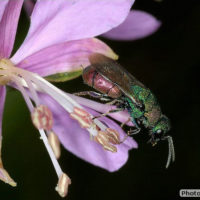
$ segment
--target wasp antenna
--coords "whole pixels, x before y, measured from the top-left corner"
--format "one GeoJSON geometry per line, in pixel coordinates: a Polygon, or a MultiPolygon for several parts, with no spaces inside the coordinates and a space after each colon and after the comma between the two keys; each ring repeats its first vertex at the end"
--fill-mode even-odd
{"type": "Polygon", "coordinates": [[[170,136],[168,140],[170,140],[171,147],[172,161],[173,163],[175,160],[175,153],[173,141],[172,137],[170,136]]]}
{"type": "Polygon", "coordinates": [[[166,165],[166,168],[168,168],[171,161],[172,154],[171,151],[171,147],[169,139],[168,140],[168,148],[169,152],[168,153],[168,157],[166,165]]]}
{"type": "Polygon", "coordinates": [[[169,150],[168,157],[166,165],[166,168],[168,168],[171,161],[174,162],[175,160],[175,152],[173,142],[173,140],[171,136],[167,136],[167,138],[166,138],[168,141],[168,148],[169,150]]]}

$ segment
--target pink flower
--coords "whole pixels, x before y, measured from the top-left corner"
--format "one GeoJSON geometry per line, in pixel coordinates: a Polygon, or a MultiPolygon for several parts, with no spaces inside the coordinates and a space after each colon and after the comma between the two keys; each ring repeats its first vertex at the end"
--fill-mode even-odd
{"type": "MultiPolygon", "coordinates": [[[[68,185],[71,184],[70,178],[63,172],[57,160],[60,154],[59,141],[70,151],[85,160],[95,165],[111,171],[118,170],[128,160],[128,151],[132,148],[138,147],[133,139],[129,137],[124,143],[118,144],[125,134],[118,124],[105,117],[93,120],[93,115],[100,115],[95,111],[102,112],[111,108],[85,99],[72,96],[63,92],[41,77],[59,73],[67,72],[76,76],[80,75],[83,67],[90,65],[88,57],[94,53],[98,53],[103,54],[111,58],[116,59],[116,54],[104,43],[97,39],[92,38],[108,31],[117,26],[124,21],[129,12],[134,0],[119,0],[111,1],[103,0],[99,1],[89,0],[74,0],[68,1],[64,0],[54,1],[49,0],[37,1],[33,10],[30,20],[30,27],[27,35],[24,41],[15,54],[11,58],[11,53],[13,48],[18,22],[23,0],[5,0],[0,2],[0,100],[0,147],[1,149],[2,133],[1,125],[6,91],[6,85],[11,86],[19,90],[22,94],[30,111],[32,120],[39,132],[51,159],[59,179],[56,189],[61,196],[66,196],[68,189],[68,185]]],[[[17,185],[4,168],[2,162],[0,152],[0,179],[13,186],[17,185]]],[[[125,121],[129,116],[125,112],[121,114],[120,113],[111,115],[120,121],[125,121]]]]}

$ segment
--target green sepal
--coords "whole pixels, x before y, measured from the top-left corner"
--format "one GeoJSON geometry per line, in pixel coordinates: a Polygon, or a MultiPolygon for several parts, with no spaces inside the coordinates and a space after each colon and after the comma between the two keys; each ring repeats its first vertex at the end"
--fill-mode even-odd
{"type": "Polygon", "coordinates": [[[51,82],[63,82],[71,80],[76,78],[82,75],[83,70],[82,69],[82,68],[75,71],[67,72],[66,72],[54,74],[49,76],[45,77],[45,79],[51,82]]]}

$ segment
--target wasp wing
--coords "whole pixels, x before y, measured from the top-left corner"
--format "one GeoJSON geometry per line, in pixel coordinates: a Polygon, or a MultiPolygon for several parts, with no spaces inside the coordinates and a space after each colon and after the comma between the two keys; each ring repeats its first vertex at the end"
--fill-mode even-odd
{"type": "Polygon", "coordinates": [[[134,94],[134,92],[131,87],[133,85],[138,85],[144,88],[146,87],[140,82],[125,69],[123,67],[113,60],[100,54],[93,54],[90,58],[91,66],[96,70],[106,79],[117,85],[123,93],[133,101],[133,103],[137,104],[138,106],[142,106],[142,102],[141,102],[137,99],[137,95],[134,94]]]}

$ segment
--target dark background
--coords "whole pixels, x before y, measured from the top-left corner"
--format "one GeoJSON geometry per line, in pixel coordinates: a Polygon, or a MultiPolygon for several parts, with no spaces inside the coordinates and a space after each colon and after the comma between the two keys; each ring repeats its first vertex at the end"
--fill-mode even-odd
{"type": "MultiPolygon", "coordinates": [[[[63,149],[60,161],[62,167],[72,179],[73,184],[71,185],[69,190],[68,199],[107,199],[113,199],[117,200],[126,199],[167,199],[169,200],[179,198],[179,190],[183,188],[200,188],[200,147],[199,116],[200,112],[199,105],[200,101],[199,94],[199,88],[200,46],[200,6],[199,1],[190,0],[186,2],[175,0],[164,0],[160,3],[153,1],[136,0],[134,7],[136,9],[144,10],[154,15],[161,20],[163,24],[159,31],[150,37],[141,40],[130,42],[118,42],[102,39],[112,47],[120,56],[120,63],[147,86],[155,93],[162,107],[163,112],[172,120],[172,129],[169,133],[173,136],[176,153],[176,161],[166,171],[165,166],[168,153],[168,147],[166,142],[160,142],[157,146],[153,148],[147,142],[147,136],[143,134],[135,136],[139,144],[139,148],[130,152],[129,160],[125,166],[117,172],[111,173],[91,165],[77,158],[63,149]]],[[[57,182],[57,178],[46,151],[39,137],[38,132],[34,129],[30,120],[30,116],[23,99],[19,93],[15,91],[9,91],[7,96],[5,113],[3,124],[3,160],[6,168],[19,185],[15,188],[12,188],[8,185],[0,182],[0,199],[30,200],[51,199],[61,199],[55,191],[54,188],[57,182]]],[[[16,47],[20,44],[28,28],[28,22],[24,13],[22,15],[17,37],[18,41],[16,47]]],[[[69,92],[75,92],[72,85],[77,84],[80,90],[87,90],[86,86],[82,84],[82,78],[59,85],[58,86],[69,92]]]]}

